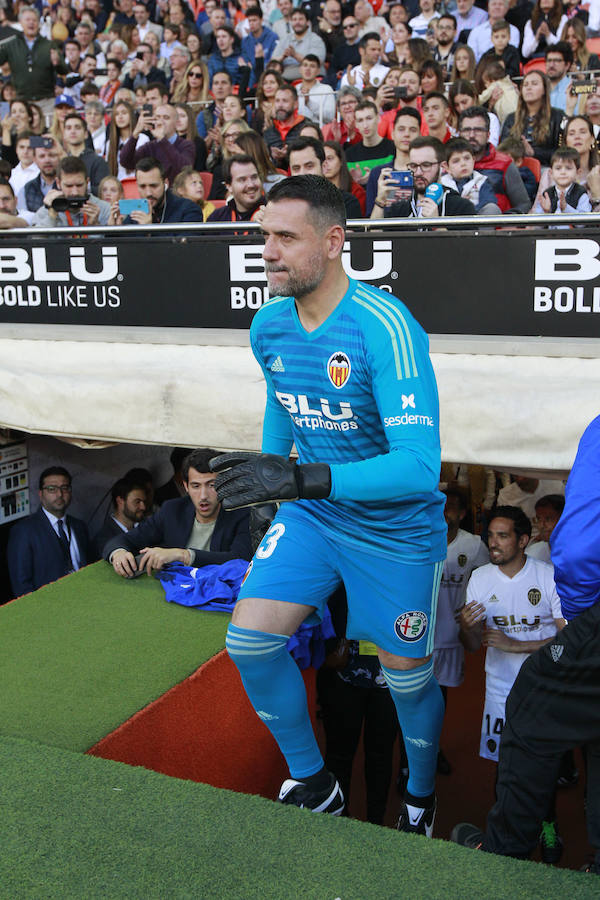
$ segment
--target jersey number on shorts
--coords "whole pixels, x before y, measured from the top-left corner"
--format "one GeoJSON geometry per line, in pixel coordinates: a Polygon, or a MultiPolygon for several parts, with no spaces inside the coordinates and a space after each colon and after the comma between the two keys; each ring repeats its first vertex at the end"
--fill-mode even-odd
{"type": "Polygon", "coordinates": [[[285,525],[282,523],[277,523],[270,528],[266,533],[261,543],[256,551],[257,558],[261,559],[265,559],[271,556],[275,549],[279,540],[283,535],[285,531],[285,525]]]}
{"type": "Polygon", "coordinates": [[[504,720],[499,717],[495,719],[492,731],[490,731],[491,722],[491,718],[489,714],[485,715],[487,735],[494,734],[501,736],[504,724],[504,720]]]}

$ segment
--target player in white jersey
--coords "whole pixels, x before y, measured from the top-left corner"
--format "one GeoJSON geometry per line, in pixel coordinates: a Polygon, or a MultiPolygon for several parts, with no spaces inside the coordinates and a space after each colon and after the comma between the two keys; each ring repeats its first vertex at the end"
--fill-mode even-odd
{"type": "Polygon", "coordinates": [[[525,551],[527,555],[551,564],[550,543],[550,537],[554,528],[558,522],[565,506],[565,497],[561,494],[550,494],[542,497],[535,503],[535,517],[533,523],[537,528],[537,539],[529,543],[525,551]]]}
{"type": "MultiPolygon", "coordinates": [[[[515,507],[497,507],[489,524],[488,537],[490,563],[473,572],[467,588],[467,602],[460,614],[460,624],[466,647],[475,651],[483,644],[487,647],[485,668],[486,672],[486,688],[480,747],[480,756],[497,761],[504,721],[506,700],[523,663],[531,653],[550,642],[564,625],[552,567],[525,554],[531,531],[531,523],[523,511],[515,507]]],[[[559,859],[562,846],[557,837],[555,823],[547,819],[549,848],[541,847],[546,861],[558,861],[550,856],[557,852],[559,859]],[[550,833],[553,827],[555,840],[550,833]]]]}

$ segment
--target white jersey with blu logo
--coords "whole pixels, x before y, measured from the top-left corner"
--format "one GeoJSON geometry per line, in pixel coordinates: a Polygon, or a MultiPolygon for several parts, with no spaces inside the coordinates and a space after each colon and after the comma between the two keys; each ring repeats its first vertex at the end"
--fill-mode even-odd
{"type": "MultiPolygon", "coordinates": [[[[475,601],[484,605],[487,613],[485,627],[499,629],[512,639],[520,641],[538,641],[553,637],[557,630],[555,619],[562,618],[560,602],[555,586],[553,566],[528,556],[524,566],[512,579],[501,572],[498,566],[489,564],[475,570],[472,575],[467,588],[467,602],[475,601]]],[[[510,691],[522,664],[529,654],[508,652],[489,646],[486,653],[486,695],[492,693],[505,699],[510,691]]]]}
{"type": "Polygon", "coordinates": [[[469,577],[474,569],[489,562],[489,552],[480,537],[459,528],[456,537],[449,543],[440,586],[435,631],[435,649],[462,646],[459,639],[459,627],[454,616],[464,605],[469,577]]]}

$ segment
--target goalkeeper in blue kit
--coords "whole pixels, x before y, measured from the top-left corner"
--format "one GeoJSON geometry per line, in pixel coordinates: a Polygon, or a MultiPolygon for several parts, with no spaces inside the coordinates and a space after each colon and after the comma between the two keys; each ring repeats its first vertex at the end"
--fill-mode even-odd
{"type": "Polygon", "coordinates": [[[219,498],[226,510],[276,500],[284,502],[256,552],[229,626],[226,644],[257,714],[271,731],[288,763],[290,774],[278,795],[282,802],[340,815],[345,803],[335,777],[325,769],[310,721],[304,685],[298,668],[285,649],[288,638],[305,619],[319,621],[330,594],[343,582],[348,598],[347,638],[375,642],[384,675],[394,700],[407,751],[410,774],[397,828],[431,836],[436,805],[434,789],[438,744],[445,706],[433,672],[432,656],[438,591],[446,550],[445,499],[438,489],[440,459],[438,395],[424,331],[395,296],[347,277],[340,261],[345,238],[345,211],[341,193],[324,178],[304,175],[288,178],[271,189],[262,224],[265,240],[264,257],[271,299],[255,314],[250,343],[267,381],[267,398],[261,454],[227,453],[212,461],[219,498]],[[294,442],[300,463],[288,460],[294,442]]]}

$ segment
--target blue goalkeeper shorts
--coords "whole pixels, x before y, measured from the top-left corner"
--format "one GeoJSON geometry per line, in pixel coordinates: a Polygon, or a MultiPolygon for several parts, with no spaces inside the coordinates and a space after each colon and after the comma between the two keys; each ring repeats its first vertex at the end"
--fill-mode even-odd
{"type": "Polygon", "coordinates": [[[414,658],[426,657],[433,652],[437,599],[444,561],[412,565],[375,554],[370,550],[351,552],[336,540],[336,535],[297,504],[289,503],[282,506],[256,552],[237,598],[252,597],[314,606],[315,613],[306,621],[320,622],[328,598],[342,582],[347,593],[348,613],[346,635],[349,639],[366,640],[395,655],[414,658]]]}

